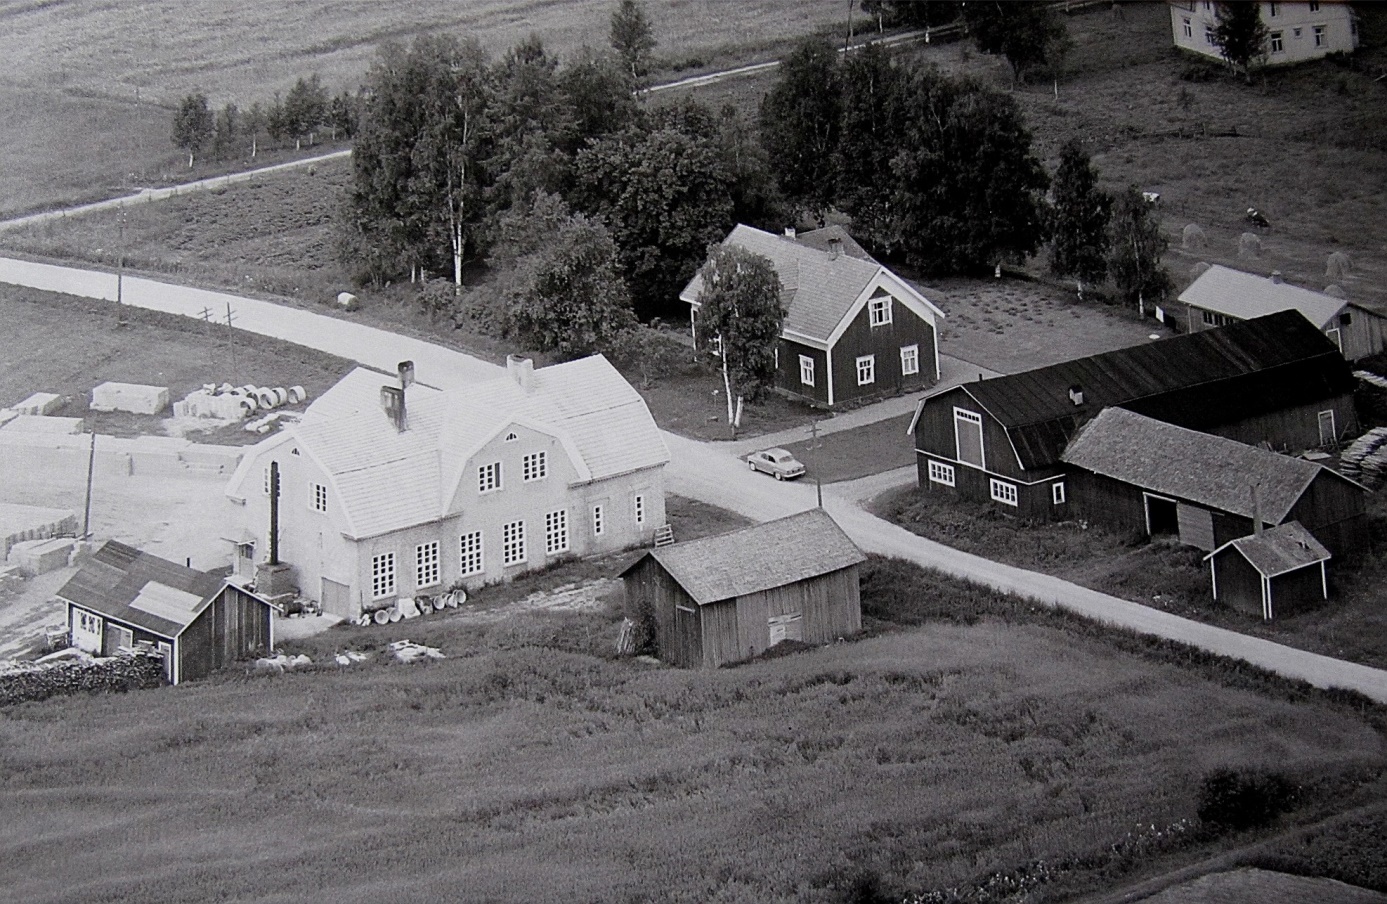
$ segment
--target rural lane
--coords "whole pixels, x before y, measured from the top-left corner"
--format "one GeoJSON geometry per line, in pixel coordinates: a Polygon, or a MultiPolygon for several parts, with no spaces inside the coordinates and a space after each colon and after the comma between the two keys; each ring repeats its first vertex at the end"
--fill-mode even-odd
{"type": "MultiPolygon", "coordinates": [[[[858,506],[863,481],[824,488],[824,507],[865,551],[897,557],[1110,624],[1182,642],[1322,687],[1341,687],[1356,690],[1377,701],[1387,703],[1387,672],[1300,650],[1175,616],[1045,575],[987,560],[920,537],[870,514],[858,506]]],[[[325,351],[390,373],[398,360],[415,360],[422,381],[443,388],[466,387],[500,373],[500,367],[437,345],[322,314],[279,306],[273,303],[137,278],[126,278],[123,295],[128,304],[195,317],[208,307],[216,311],[232,305],[236,327],[325,351]]],[[[816,487],[807,483],[782,483],[749,471],[729,443],[705,443],[665,432],[672,459],[668,472],[669,491],[731,510],[761,522],[815,507],[816,487]]],[[[0,282],[107,300],[115,299],[115,277],[111,274],[0,258],[0,282]]],[[[909,477],[898,471],[884,479],[887,484],[909,477]]]]}

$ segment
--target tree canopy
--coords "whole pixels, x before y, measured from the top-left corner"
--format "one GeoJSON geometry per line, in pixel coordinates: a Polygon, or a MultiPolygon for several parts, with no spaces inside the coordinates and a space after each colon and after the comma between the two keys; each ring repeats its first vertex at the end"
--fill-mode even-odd
{"type": "Polygon", "coordinates": [[[997,0],[977,0],[963,5],[963,18],[980,51],[1003,55],[1011,67],[1014,81],[1024,82],[1028,74],[1041,70],[1057,78],[1059,69],[1072,44],[1064,21],[1050,4],[1034,2],[1001,2],[997,0]]]}
{"type": "Polygon", "coordinates": [[[634,81],[648,75],[650,55],[657,43],[650,23],[645,14],[643,3],[633,0],[620,0],[619,6],[612,12],[609,39],[611,45],[634,81]]]}
{"type": "Polygon", "coordinates": [[[1260,15],[1260,2],[1217,2],[1215,9],[1216,23],[1213,33],[1214,42],[1230,65],[1242,71],[1250,81],[1253,68],[1265,60],[1269,32],[1260,15]]]}
{"type": "Polygon", "coordinates": [[[199,93],[187,95],[183,98],[175,115],[172,130],[172,140],[175,146],[188,152],[188,165],[190,169],[194,166],[196,156],[213,137],[215,127],[213,114],[209,108],[206,95],[199,93]]]}
{"type": "Polygon", "coordinates": [[[786,197],[819,213],[832,204],[835,186],[835,158],[843,116],[843,94],[837,50],[823,37],[812,37],[800,42],[792,53],[781,63],[776,83],[764,98],[760,110],[761,138],[780,188],[786,197]]]}
{"type": "Polygon", "coordinates": [[[739,246],[718,244],[710,248],[708,259],[699,271],[703,284],[698,298],[697,327],[706,349],[711,343],[720,358],[728,409],[728,421],[735,429],[739,424],[742,399],[754,400],[773,384],[775,373],[774,346],[781,329],[785,312],[780,303],[781,284],[771,261],[739,246]]]}
{"type": "Polygon", "coordinates": [[[1050,218],[1051,247],[1050,268],[1055,275],[1076,277],[1081,294],[1083,282],[1100,283],[1107,275],[1108,226],[1111,218],[1113,198],[1097,186],[1097,173],[1078,139],[1071,139],[1062,148],[1060,162],[1053,183],[1053,202],[1050,218]]]}
{"type": "Polygon", "coordinates": [[[1144,307],[1147,302],[1156,303],[1168,295],[1172,287],[1172,281],[1161,260],[1169,245],[1161,232],[1151,204],[1136,185],[1131,185],[1116,198],[1110,228],[1110,250],[1108,266],[1119,295],[1124,301],[1144,307]]]}
{"type": "Polygon", "coordinates": [[[855,236],[883,253],[895,251],[898,241],[893,221],[894,201],[891,163],[900,148],[899,139],[908,129],[912,114],[908,101],[909,71],[894,63],[886,50],[877,45],[868,45],[843,61],[840,137],[833,155],[833,168],[837,184],[833,205],[852,216],[855,236]]]}

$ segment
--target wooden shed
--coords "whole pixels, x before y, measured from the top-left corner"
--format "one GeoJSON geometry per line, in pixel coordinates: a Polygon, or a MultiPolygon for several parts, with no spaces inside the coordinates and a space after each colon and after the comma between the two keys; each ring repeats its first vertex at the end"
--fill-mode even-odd
{"type": "Polygon", "coordinates": [[[164,655],[166,678],[173,684],[203,677],[238,660],[268,652],[273,646],[273,620],[271,603],[217,575],[194,570],[110,540],[100,548],[56,594],[67,604],[71,644],[97,655],[109,655],[140,642],[150,643],[164,655]]]}
{"type": "Polygon", "coordinates": [[[1292,521],[1253,535],[1230,541],[1207,555],[1204,559],[1210,563],[1213,596],[1215,600],[1242,611],[1261,615],[1264,620],[1285,616],[1315,605],[1328,598],[1326,563],[1332,556],[1299,522],[1292,521]]]}
{"type": "Polygon", "coordinates": [[[650,550],[622,572],[627,600],[634,606],[649,606],[653,612],[658,653],[665,662],[682,667],[713,667],[748,659],[787,639],[822,645],[861,630],[859,567],[866,557],[828,514],[816,509],[726,534],[650,550]]]}

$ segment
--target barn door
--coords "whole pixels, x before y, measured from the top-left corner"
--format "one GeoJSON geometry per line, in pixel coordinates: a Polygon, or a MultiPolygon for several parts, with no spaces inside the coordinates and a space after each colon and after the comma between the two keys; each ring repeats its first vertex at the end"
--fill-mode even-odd
{"type": "Polygon", "coordinates": [[[1329,446],[1335,443],[1337,439],[1334,411],[1332,409],[1319,412],[1318,417],[1319,442],[1320,446],[1329,446]]]}
{"type": "Polygon", "coordinates": [[[1179,523],[1177,507],[1175,500],[1146,493],[1143,493],[1146,511],[1146,521],[1147,533],[1152,536],[1163,535],[1176,535],[1179,531],[1179,523]]]}

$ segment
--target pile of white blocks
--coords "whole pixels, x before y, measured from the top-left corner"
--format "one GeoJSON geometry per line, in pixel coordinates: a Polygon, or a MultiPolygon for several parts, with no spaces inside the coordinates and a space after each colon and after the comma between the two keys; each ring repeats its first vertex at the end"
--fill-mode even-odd
{"type": "Polygon", "coordinates": [[[220,385],[208,384],[173,405],[174,416],[212,418],[223,420],[240,420],[259,410],[270,410],[288,404],[297,404],[307,399],[307,393],[302,386],[268,388],[249,385],[237,387],[225,383],[220,385]]]}
{"type": "Polygon", "coordinates": [[[120,411],[141,414],[158,414],[169,406],[169,391],[167,387],[116,382],[105,382],[95,387],[92,391],[91,409],[97,411],[120,411]]]}

